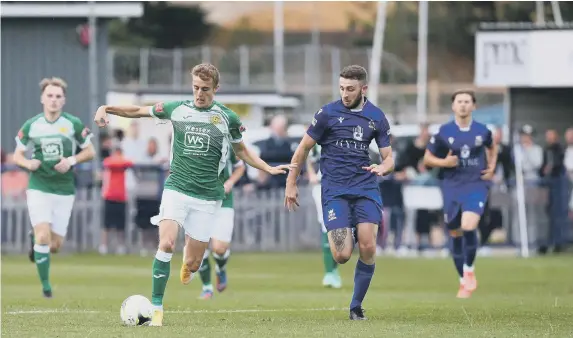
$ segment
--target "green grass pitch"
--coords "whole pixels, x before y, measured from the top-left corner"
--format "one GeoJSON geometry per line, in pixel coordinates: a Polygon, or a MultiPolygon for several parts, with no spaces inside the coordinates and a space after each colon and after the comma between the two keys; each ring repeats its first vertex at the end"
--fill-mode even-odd
{"type": "Polygon", "coordinates": [[[175,256],[172,262],[171,276],[166,293],[164,327],[125,327],[120,324],[119,309],[123,300],[129,295],[140,294],[150,298],[152,258],[82,255],[52,256],[52,271],[53,299],[43,299],[35,267],[23,256],[2,256],[2,337],[13,337],[293,337],[573,337],[573,257],[569,256],[523,259],[478,257],[476,265],[479,287],[470,300],[456,300],[457,279],[451,259],[378,259],[374,280],[363,304],[370,320],[365,322],[349,322],[347,309],[352,293],[353,272],[356,257],[341,268],[344,285],[340,290],[325,289],[320,285],[323,274],[321,253],[279,254],[233,254],[229,263],[229,288],[209,301],[199,300],[200,282],[197,277],[187,287],[179,283],[180,256],[175,256]]]}

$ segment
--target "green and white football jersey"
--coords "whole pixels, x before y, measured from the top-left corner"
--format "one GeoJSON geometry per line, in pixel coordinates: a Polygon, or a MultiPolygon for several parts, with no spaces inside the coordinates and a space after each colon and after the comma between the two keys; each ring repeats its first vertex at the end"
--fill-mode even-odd
{"type": "Polygon", "coordinates": [[[210,201],[224,200],[225,195],[223,185],[219,176],[227,164],[229,152],[232,152],[231,143],[238,143],[242,141],[242,134],[244,128],[237,114],[220,103],[214,101],[210,107],[206,108],[195,107],[192,101],[172,101],[157,104],[151,108],[150,114],[157,119],[171,120],[173,131],[170,165],[170,173],[165,184],[165,189],[173,190],[195,198],[210,201]]]}
{"type": "MultiPolygon", "coordinates": [[[[223,184],[229,179],[233,172],[235,167],[241,162],[236,156],[233,151],[230,151],[229,154],[226,167],[223,170],[220,176],[221,181],[223,184]]],[[[233,208],[233,191],[226,195],[222,203],[222,208],[233,208]]]]}
{"type": "Polygon", "coordinates": [[[72,169],[63,175],[53,168],[62,158],[75,155],[77,147],[84,148],[91,144],[91,132],[85,126],[80,119],[68,113],[62,113],[55,122],[46,121],[43,112],[26,121],[18,133],[16,140],[18,149],[27,150],[30,146],[33,150],[32,158],[42,162],[38,169],[30,174],[28,189],[36,190],[59,195],[73,195],[75,191],[74,177],[72,169]]]}

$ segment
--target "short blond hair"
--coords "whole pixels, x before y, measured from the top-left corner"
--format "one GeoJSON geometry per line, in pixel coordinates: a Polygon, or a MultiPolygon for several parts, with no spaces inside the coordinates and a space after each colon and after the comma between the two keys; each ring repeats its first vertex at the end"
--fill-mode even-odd
{"type": "Polygon", "coordinates": [[[62,79],[57,77],[52,77],[50,78],[45,78],[40,81],[39,85],[41,89],[41,93],[45,92],[46,87],[51,85],[52,86],[60,87],[64,93],[65,95],[67,87],[67,83],[62,79]]]}
{"type": "Polygon", "coordinates": [[[218,69],[214,65],[207,63],[203,63],[201,64],[195,65],[191,71],[191,75],[200,77],[204,81],[212,80],[214,87],[216,87],[219,83],[220,75],[218,69]]]}

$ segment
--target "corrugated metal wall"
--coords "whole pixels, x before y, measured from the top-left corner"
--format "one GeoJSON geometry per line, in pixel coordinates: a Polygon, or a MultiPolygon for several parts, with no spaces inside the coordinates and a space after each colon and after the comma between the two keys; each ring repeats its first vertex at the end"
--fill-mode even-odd
{"type": "MultiPolygon", "coordinates": [[[[15,145],[14,138],[20,126],[29,118],[42,111],[38,83],[43,77],[57,76],[66,80],[68,84],[66,111],[79,116],[86,124],[90,124],[93,113],[89,108],[88,50],[79,43],[76,29],[78,25],[87,23],[87,19],[1,19],[1,141],[3,150],[11,152],[15,145]]],[[[107,24],[101,20],[98,26],[98,40],[99,92],[100,102],[104,104],[107,85],[105,77],[107,73],[107,24]]]]}
{"type": "Polygon", "coordinates": [[[511,114],[512,128],[519,127],[525,124],[531,124],[537,131],[535,140],[541,144],[545,144],[545,138],[544,134],[547,129],[556,129],[561,136],[563,142],[563,135],[566,129],[573,126],[573,97],[571,88],[511,88],[510,93],[511,114]]]}

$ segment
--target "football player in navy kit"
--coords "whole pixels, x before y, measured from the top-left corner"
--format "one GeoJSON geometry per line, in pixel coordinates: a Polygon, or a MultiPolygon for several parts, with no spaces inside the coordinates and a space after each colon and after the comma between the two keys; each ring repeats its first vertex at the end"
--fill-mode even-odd
{"type": "Polygon", "coordinates": [[[478,245],[477,228],[488,198],[488,192],[495,170],[497,158],[497,146],[492,140],[492,133],[485,125],[472,120],[472,113],[475,108],[475,94],[471,91],[461,90],[452,94],[452,109],[454,113],[454,120],[441,126],[438,132],[431,138],[424,156],[424,165],[440,168],[441,186],[444,204],[444,219],[452,239],[452,256],[460,279],[460,283],[457,298],[469,298],[477,286],[477,282],[474,267],[474,262],[478,245]]]}
{"type": "MultiPolygon", "coordinates": [[[[325,105],[315,114],[311,124],[292,158],[292,163],[304,163],[309,152],[318,143],[321,147],[320,167],[322,174],[322,204],[324,224],[328,232],[328,239],[334,259],[340,264],[345,264],[350,258],[356,242],[359,248],[359,257],[355,270],[354,289],[349,316],[350,320],[365,320],[362,302],[368,289],[375,269],[376,241],[377,232],[382,220],[382,201],[376,176],[385,175],[393,171],[394,165],[390,143],[390,127],[384,113],[366,98],[367,84],[367,72],[362,66],[350,65],[341,71],[339,80],[341,99],[325,105]],[[369,146],[372,140],[376,140],[383,162],[379,165],[370,164],[369,146]]],[[[296,181],[301,169],[297,167],[290,172],[287,181],[285,195],[285,206],[292,211],[298,206],[298,193],[296,181]]]]}

